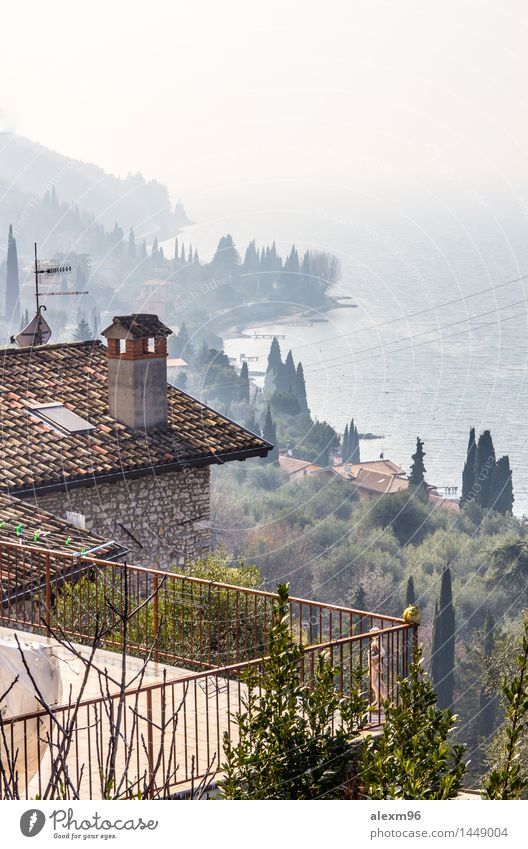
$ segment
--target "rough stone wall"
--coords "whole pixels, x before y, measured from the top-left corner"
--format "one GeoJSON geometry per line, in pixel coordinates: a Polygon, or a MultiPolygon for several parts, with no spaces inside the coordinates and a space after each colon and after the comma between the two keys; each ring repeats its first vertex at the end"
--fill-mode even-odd
{"type": "Polygon", "coordinates": [[[49,511],[62,518],[66,518],[66,511],[75,511],[86,516],[86,528],[107,539],[114,539],[130,550],[126,560],[132,564],[167,568],[172,564],[181,565],[206,553],[209,545],[210,491],[209,467],[154,475],[85,487],[74,488],[64,492],[37,494],[36,499],[39,508],[49,511]],[[199,527],[204,521],[207,527],[199,527]]]}

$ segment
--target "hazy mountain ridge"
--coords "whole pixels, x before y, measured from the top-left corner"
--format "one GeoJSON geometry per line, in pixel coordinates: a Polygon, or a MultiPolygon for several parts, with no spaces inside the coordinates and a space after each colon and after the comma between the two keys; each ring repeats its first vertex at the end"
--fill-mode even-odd
{"type": "Polygon", "coordinates": [[[14,133],[3,133],[0,137],[0,184],[2,200],[0,206],[0,224],[3,228],[8,218],[16,227],[17,219],[26,217],[24,211],[31,207],[54,188],[61,202],[75,204],[82,210],[92,214],[109,231],[116,221],[125,232],[132,226],[138,236],[157,235],[163,237],[171,236],[178,227],[190,223],[181,204],[172,205],[167,187],[155,180],[146,181],[139,172],[122,179],[105,171],[97,165],[73,159],[14,133]]]}

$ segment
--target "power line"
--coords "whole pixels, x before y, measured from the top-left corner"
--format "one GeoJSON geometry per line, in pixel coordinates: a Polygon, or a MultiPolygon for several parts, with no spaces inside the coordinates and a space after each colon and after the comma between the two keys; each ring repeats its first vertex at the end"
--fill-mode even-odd
{"type": "Polygon", "coordinates": [[[313,346],[333,341],[363,332],[376,330],[394,323],[419,316],[442,308],[464,302],[470,299],[505,287],[528,279],[528,273],[521,276],[492,286],[467,295],[408,314],[402,316],[387,320],[378,324],[367,327],[361,327],[347,333],[343,333],[314,342],[303,343],[295,347],[296,351],[300,350],[305,347],[313,346]]]}
{"type": "MultiPolygon", "coordinates": [[[[389,353],[394,354],[402,352],[412,351],[417,347],[436,342],[441,342],[445,339],[451,338],[475,331],[485,327],[496,325],[507,321],[523,317],[527,315],[526,310],[525,312],[516,314],[502,318],[498,318],[496,321],[484,323],[471,328],[466,328],[465,330],[457,331],[456,333],[434,339],[426,340],[420,343],[403,348],[397,349],[389,353]]],[[[359,363],[386,355],[384,351],[377,354],[357,360],[356,362],[359,363]]],[[[344,366],[346,363],[342,363],[344,366]]]]}
{"type": "MultiPolygon", "coordinates": [[[[327,363],[337,362],[343,360],[343,365],[354,360],[357,354],[366,353],[388,347],[390,345],[395,345],[418,338],[428,334],[437,333],[442,330],[477,319],[496,312],[496,308],[474,315],[465,317],[456,321],[447,323],[427,330],[385,343],[380,344],[344,354],[325,360],[324,365],[320,365],[316,368],[310,365],[305,366],[305,372],[315,373],[326,368],[327,363]]],[[[510,308],[522,304],[526,304],[526,298],[524,298],[498,308],[502,310],[510,308]]],[[[396,353],[398,349],[390,353],[396,353]]],[[[441,341],[439,340],[429,340],[432,341],[441,341]]],[[[470,330],[476,328],[468,328],[470,330]]]]}

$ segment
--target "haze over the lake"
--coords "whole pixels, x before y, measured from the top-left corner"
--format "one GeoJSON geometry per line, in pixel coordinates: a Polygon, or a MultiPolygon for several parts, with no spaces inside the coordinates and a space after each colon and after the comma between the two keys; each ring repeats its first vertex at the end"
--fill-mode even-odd
{"type": "Polygon", "coordinates": [[[278,194],[297,196],[299,184],[313,183],[391,196],[421,186],[451,196],[514,190],[526,184],[528,127],[527,66],[528,10],[523,2],[491,3],[463,0],[427,3],[362,0],[358,2],[266,2],[198,0],[192,3],[151,2],[147,5],[136,0],[85,3],[81,26],[78,4],[57,0],[40,3],[8,4],[3,11],[1,120],[4,126],[71,156],[94,162],[119,175],[140,170],[148,177],[164,180],[195,216],[208,213],[208,195],[242,188],[258,208],[260,188],[273,183],[278,194]]]}
{"type": "MultiPolygon", "coordinates": [[[[306,361],[308,391],[316,413],[340,429],[353,414],[363,429],[385,434],[384,449],[406,468],[417,432],[426,440],[428,468],[435,483],[458,484],[470,426],[492,427],[499,453],[511,453],[517,513],[528,510],[528,486],[524,478],[526,443],[523,424],[528,414],[524,385],[526,322],[525,284],[495,292],[495,285],[528,272],[528,108],[527,75],[528,9],[520,2],[392,2],[211,2],[175,3],[97,2],[86,5],[82,28],[77,4],[53,1],[5,8],[0,115],[2,126],[68,155],[95,163],[120,176],[137,171],[168,184],[174,201],[181,199],[196,225],[185,234],[207,259],[222,235],[230,231],[242,251],[252,237],[262,244],[275,240],[284,255],[291,245],[333,252],[341,261],[344,276],[335,294],[348,294],[359,307],[331,317],[331,326],[288,331],[286,340],[306,361]],[[361,365],[358,351],[376,349],[361,365]],[[418,321],[408,317],[422,309],[428,312],[418,321]],[[403,340],[402,353],[395,354],[395,339],[403,340]]],[[[377,457],[379,442],[364,448],[377,457]]]]}

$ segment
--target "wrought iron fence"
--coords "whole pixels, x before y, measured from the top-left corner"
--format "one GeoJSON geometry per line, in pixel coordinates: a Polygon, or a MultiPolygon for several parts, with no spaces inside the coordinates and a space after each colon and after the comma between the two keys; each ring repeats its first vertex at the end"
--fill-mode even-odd
{"type": "MultiPolygon", "coordinates": [[[[224,733],[236,740],[237,726],[233,716],[242,710],[246,692],[245,673],[252,668],[261,669],[268,647],[275,594],[191,577],[56,552],[0,540],[0,625],[50,636],[59,633],[75,642],[91,643],[96,621],[107,626],[102,648],[120,650],[123,644],[122,619],[114,613],[126,603],[133,614],[128,625],[126,652],[145,657],[153,647],[153,660],[180,667],[164,681],[139,686],[124,693],[109,691],[98,697],[1,720],[0,758],[15,757],[20,797],[53,796],[52,761],[61,726],[70,721],[67,767],[71,777],[70,798],[101,798],[105,795],[101,766],[112,719],[122,698],[124,731],[117,741],[116,768],[125,791],[155,796],[160,769],[176,792],[205,777],[221,765],[224,733]]],[[[398,700],[398,676],[406,676],[417,629],[398,618],[290,597],[290,625],[292,634],[303,648],[299,673],[309,686],[317,668],[317,657],[324,651],[337,669],[335,687],[343,695],[357,684],[358,671],[363,672],[362,687],[371,704],[367,728],[383,723],[382,699],[398,700]]],[[[8,795],[5,786],[0,786],[0,798],[8,795]]]]}
{"type": "MultiPolygon", "coordinates": [[[[276,594],[162,571],[55,552],[0,540],[0,625],[13,626],[48,635],[59,629],[71,639],[86,643],[93,638],[96,622],[108,626],[103,648],[119,651],[122,641],[119,619],[112,611],[127,604],[129,611],[135,611],[128,624],[127,646],[130,653],[144,655],[154,643],[154,660],[188,667],[195,670],[222,667],[258,658],[266,654],[276,594]]],[[[299,643],[313,645],[368,632],[373,628],[402,625],[402,619],[298,598],[290,597],[290,619],[292,633],[299,643]]]]}

